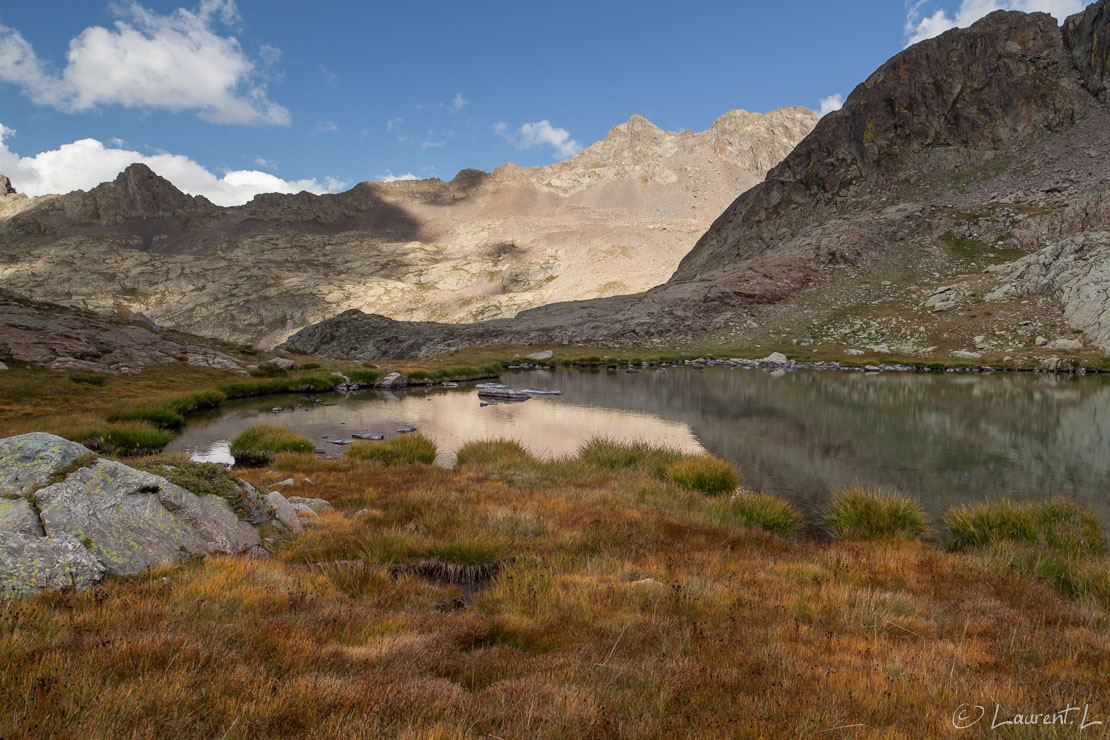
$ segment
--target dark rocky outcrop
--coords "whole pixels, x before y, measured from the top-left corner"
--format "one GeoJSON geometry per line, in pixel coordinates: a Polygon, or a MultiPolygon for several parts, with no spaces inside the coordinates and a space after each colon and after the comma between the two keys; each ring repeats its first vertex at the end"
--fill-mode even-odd
{"type": "Polygon", "coordinates": [[[148,366],[181,361],[192,365],[242,372],[240,361],[230,353],[235,349],[229,346],[218,347],[216,342],[160,328],[150,322],[106,316],[87,311],[28,299],[0,290],[0,361],[35,364],[57,371],[87,371],[134,375],[148,366]]]}

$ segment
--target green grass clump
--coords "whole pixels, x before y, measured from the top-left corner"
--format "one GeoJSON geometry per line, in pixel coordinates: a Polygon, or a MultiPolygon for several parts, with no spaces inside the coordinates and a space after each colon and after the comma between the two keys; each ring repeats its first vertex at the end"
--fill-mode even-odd
{"type": "Polygon", "coordinates": [[[170,399],[169,406],[177,413],[185,416],[200,411],[217,408],[228,399],[227,394],[215,389],[208,389],[170,399]]]}
{"type": "Polygon", "coordinates": [[[731,497],[715,499],[708,503],[706,511],[707,519],[716,526],[733,525],[758,528],[766,532],[785,538],[793,537],[802,525],[803,518],[800,512],[788,502],[778,497],[763,493],[746,492],[731,497]]]}
{"type": "Polygon", "coordinates": [[[960,550],[1004,543],[1023,543],[1067,557],[1091,557],[1102,553],[1104,548],[1100,523],[1096,515],[1063,498],[1049,501],[1017,503],[1009,500],[962,505],[949,509],[944,518],[948,533],[947,545],[950,549],[960,550]]]}
{"type": "Polygon", "coordinates": [[[187,415],[203,410],[218,407],[227,399],[227,395],[219,390],[211,389],[173,398],[165,401],[138,405],[127,410],[111,414],[107,417],[109,421],[145,421],[163,429],[179,432],[185,425],[187,415]]]}
{"type": "Polygon", "coordinates": [[[465,443],[459,450],[457,454],[457,461],[459,466],[473,465],[494,465],[529,464],[536,462],[535,458],[518,442],[505,439],[492,439],[465,443]]]}
{"type": "Polygon", "coordinates": [[[306,375],[302,376],[252,380],[225,384],[217,389],[228,398],[240,398],[290,392],[323,392],[331,390],[337,384],[337,380],[328,375],[306,375]]]}
{"type": "Polygon", "coordinates": [[[734,467],[726,461],[709,454],[688,456],[673,462],[666,467],[664,477],[684,489],[701,491],[708,494],[716,494],[727,493],[736,489],[739,484],[739,477],[734,467]]]}
{"type": "Polygon", "coordinates": [[[850,540],[869,540],[885,538],[919,539],[929,532],[924,512],[919,503],[899,493],[886,493],[853,486],[833,491],[831,504],[824,520],[835,538],[850,540]]]}
{"type": "Polygon", "coordinates": [[[613,470],[636,468],[646,469],[661,477],[669,465],[683,457],[682,453],[670,448],[654,446],[646,442],[625,442],[603,437],[592,437],[579,449],[578,457],[582,462],[598,467],[613,470]]]}
{"type": "Polygon", "coordinates": [[[1057,591],[1069,597],[1090,598],[1104,605],[1110,605],[1110,565],[1104,556],[1105,548],[1100,522],[1093,513],[1068,500],[1055,499],[1046,501],[1017,503],[1009,500],[957,506],[947,512],[944,519],[948,532],[947,547],[957,551],[979,550],[987,563],[999,570],[1015,570],[1032,573],[1050,582],[1057,591]]]}
{"type": "Polygon", "coordinates": [[[294,452],[309,453],[314,452],[315,446],[311,440],[285,427],[265,424],[250,427],[237,436],[230,444],[231,452],[237,464],[252,465],[265,465],[273,461],[275,455],[285,452],[294,452]]]}
{"type": "Polygon", "coordinates": [[[347,376],[351,381],[360,385],[372,385],[385,376],[384,371],[365,369],[360,370],[355,370],[347,373],[347,376]]]}
{"type": "Polygon", "coordinates": [[[142,460],[134,466],[139,469],[165,478],[172,483],[199,496],[214,495],[226,500],[239,518],[245,518],[252,513],[245,499],[245,491],[239,479],[224,466],[211,463],[194,462],[184,455],[159,455],[142,460]]]}
{"type": "Polygon", "coordinates": [[[181,430],[185,424],[185,420],[183,416],[175,411],[167,405],[140,405],[128,410],[112,414],[107,417],[109,421],[139,421],[148,422],[160,428],[175,431],[181,430]]]}
{"type": "Polygon", "coordinates": [[[131,456],[152,454],[159,451],[173,439],[174,433],[158,427],[148,421],[125,421],[98,426],[68,429],[62,432],[61,436],[84,445],[95,451],[114,456],[131,456]]]}
{"type": "Polygon", "coordinates": [[[396,466],[417,463],[431,464],[435,458],[437,449],[435,443],[420,434],[397,436],[388,442],[377,442],[358,440],[348,448],[348,457],[357,460],[375,460],[390,466],[396,466]]]}

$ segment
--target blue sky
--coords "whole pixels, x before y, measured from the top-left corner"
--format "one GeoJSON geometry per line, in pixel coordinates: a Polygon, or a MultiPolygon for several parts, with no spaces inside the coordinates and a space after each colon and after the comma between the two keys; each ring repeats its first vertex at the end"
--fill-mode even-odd
{"type": "Polygon", "coordinates": [[[736,107],[761,112],[792,104],[820,109],[822,99],[846,94],[880,64],[911,41],[969,22],[998,7],[1051,11],[1061,17],[1082,7],[1082,0],[871,0],[848,2],[564,2],[556,4],[513,2],[288,2],[284,0],[197,0],[157,1],[59,0],[48,3],[6,3],[0,9],[0,170],[31,194],[89,187],[141,156],[182,188],[225,203],[244,202],[252,193],[267,190],[335,190],[363,180],[405,175],[449,179],[462,167],[493,168],[507,161],[536,166],[563,159],[637,112],[665,129],[705,129],[721,114],[736,107]]]}

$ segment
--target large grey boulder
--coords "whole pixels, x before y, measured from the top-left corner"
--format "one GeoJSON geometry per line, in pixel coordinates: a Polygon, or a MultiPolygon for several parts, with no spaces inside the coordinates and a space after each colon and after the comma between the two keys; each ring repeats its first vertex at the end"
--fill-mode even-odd
{"type": "MultiPolygon", "coordinates": [[[[97,457],[83,446],[49,434],[35,433],[0,440],[0,598],[27,595],[48,588],[89,587],[106,574],[127,576],[152,567],[172,565],[192,555],[253,553],[259,549],[260,535],[251,523],[266,524],[275,519],[275,505],[248,483],[239,481],[239,495],[231,496],[235,510],[224,496],[210,495],[199,496],[158,475],[97,457]]],[[[281,526],[280,531],[298,534],[304,530],[284,498],[282,512],[298,526],[281,526]]]]}
{"type": "Polygon", "coordinates": [[[89,449],[81,445],[50,434],[36,432],[0,439],[0,498],[19,498],[36,489],[51,483],[55,475],[69,467],[81,458],[92,454],[89,449]]]}
{"type": "Polygon", "coordinates": [[[36,495],[41,520],[47,535],[67,533],[81,540],[112,575],[131,575],[152,567],[172,565],[189,556],[199,554],[236,554],[260,543],[257,531],[237,518],[224,499],[212,495],[200,497],[158,476],[135,470],[118,462],[99,460],[95,465],[76,471],[62,482],[40,489],[36,495]]]}
{"type": "Polygon", "coordinates": [[[100,581],[106,569],[81,542],[69,535],[43,537],[0,531],[0,598],[13,598],[29,596],[44,590],[69,588],[84,589],[90,587],[100,581]]]}

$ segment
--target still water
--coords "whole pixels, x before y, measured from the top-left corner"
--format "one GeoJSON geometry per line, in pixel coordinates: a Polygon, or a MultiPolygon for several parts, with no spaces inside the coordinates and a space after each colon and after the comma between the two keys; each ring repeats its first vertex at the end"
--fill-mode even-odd
{"type": "Polygon", "coordinates": [[[168,450],[213,460],[228,459],[227,441],[253,423],[282,423],[311,438],[329,455],[343,455],[344,448],[327,442],[357,433],[382,433],[388,438],[410,425],[439,444],[441,464],[453,464],[455,451],[466,441],[496,437],[515,438],[540,457],[572,454],[583,441],[596,434],[624,440],[645,440],[690,451],[707,450],[736,464],[747,487],[782,495],[813,516],[825,506],[830,488],[853,483],[902,491],[919,499],[935,522],[953,504],[987,498],[1037,499],[1055,496],[1070,497],[1110,519],[1110,376],[1068,378],[1045,375],[909,373],[872,374],[820,371],[769,374],[760,370],[672,368],[663,373],[592,373],[569,370],[506,373],[500,381],[514,388],[554,387],[565,393],[517,403],[482,406],[471,384],[454,389],[415,389],[405,393],[366,391],[350,395],[287,396],[230,404],[216,416],[190,425],[168,450]],[[316,397],[334,405],[313,404],[316,397]]]}

